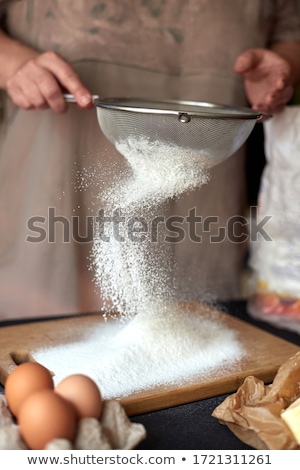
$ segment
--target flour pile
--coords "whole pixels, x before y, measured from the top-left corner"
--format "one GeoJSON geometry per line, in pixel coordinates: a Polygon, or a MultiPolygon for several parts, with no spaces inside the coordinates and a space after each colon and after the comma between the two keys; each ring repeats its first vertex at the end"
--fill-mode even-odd
{"type": "Polygon", "coordinates": [[[230,368],[238,362],[243,355],[243,351],[235,332],[226,326],[217,312],[202,311],[200,315],[174,306],[161,308],[157,307],[155,318],[146,313],[141,313],[134,318],[123,323],[116,321],[107,321],[101,327],[82,338],[82,342],[75,342],[64,345],[32,351],[34,358],[55,373],[54,379],[55,385],[65,377],[74,373],[84,373],[91,377],[98,385],[104,398],[119,398],[163,385],[174,384],[178,387],[198,374],[197,383],[206,381],[211,377],[226,377],[230,368]]]}

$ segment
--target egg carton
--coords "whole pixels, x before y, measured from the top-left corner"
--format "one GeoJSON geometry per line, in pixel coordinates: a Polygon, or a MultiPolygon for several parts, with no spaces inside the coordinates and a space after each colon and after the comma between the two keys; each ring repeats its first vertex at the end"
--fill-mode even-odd
{"type": "MultiPolygon", "coordinates": [[[[127,450],[134,449],[146,436],[146,431],[143,425],[138,423],[132,423],[127,416],[123,407],[116,400],[104,400],[102,412],[100,420],[93,418],[83,418],[78,421],[76,436],[74,442],[69,441],[65,439],[56,439],[48,443],[44,450],[127,450]]],[[[28,448],[23,440],[18,426],[8,408],[6,400],[4,395],[0,395],[0,450],[28,450],[28,448]]]]}

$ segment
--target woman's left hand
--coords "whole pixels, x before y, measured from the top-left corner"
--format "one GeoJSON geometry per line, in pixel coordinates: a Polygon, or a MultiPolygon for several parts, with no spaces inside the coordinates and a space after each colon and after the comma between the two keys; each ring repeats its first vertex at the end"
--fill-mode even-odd
{"type": "Polygon", "coordinates": [[[268,49],[248,49],[241,54],[237,59],[234,66],[234,71],[244,78],[244,84],[247,97],[253,109],[272,114],[280,112],[293,95],[294,89],[291,82],[291,68],[287,60],[286,60],[278,54],[268,49]]]}

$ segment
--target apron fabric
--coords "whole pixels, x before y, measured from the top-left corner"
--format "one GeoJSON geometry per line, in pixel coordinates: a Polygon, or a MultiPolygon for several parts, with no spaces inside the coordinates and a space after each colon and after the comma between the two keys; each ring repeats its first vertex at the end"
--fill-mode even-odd
{"type": "MultiPolygon", "coordinates": [[[[270,42],[270,33],[276,41],[291,40],[298,35],[291,2],[221,0],[151,0],[98,1],[94,0],[20,0],[11,2],[6,9],[6,29],[12,37],[40,51],[55,50],[71,63],[91,92],[104,97],[120,96],[207,101],[227,104],[246,105],[242,80],[232,71],[235,58],[248,47],[266,47],[270,42]],[[278,15],[275,29],[274,14],[275,9],[278,15]]],[[[126,172],[126,162],[101,133],[94,110],[82,110],[71,104],[65,115],[57,115],[50,111],[26,111],[18,109],[5,97],[5,110],[1,141],[0,168],[0,319],[97,311],[102,307],[101,293],[95,283],[90,261],[92,242],[86,235],[89,217],[95,217],[101,205],[101,195],[117,173],[126,172]]],[[[232,299],[239,295],[239,271],[243,250],[226,236],[221,243],[210,243],[211,236],[218,234],[232,216],[243,214],[245,202],[244,152],[242,148],[238,153],[212,170],[209,184],[168,203],[165,213],[187,217],[189,209],[196,208],[197,215],[219,217],[219,224],[213,224],[209,233],[197,228],[197,234],[202,237],[202,244],[187,239],[171,248],[178,271],[178,296],[179,300],[232,299]]]]}

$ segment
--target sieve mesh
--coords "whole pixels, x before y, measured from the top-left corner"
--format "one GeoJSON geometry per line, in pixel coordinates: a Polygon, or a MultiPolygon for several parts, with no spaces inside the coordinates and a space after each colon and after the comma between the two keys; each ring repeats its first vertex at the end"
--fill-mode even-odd
{"type": "Polygon", "coordinates": [[[200,152],[206,155],[208,162],[212,161],[216,164],[234,153],[245,141],[251,132],[255,123],[251,120],[221,120],[193,117],[190,122],[186,123],[179,122],[178,117],[170,115],[166,116],[151,115],[151,114],[144,115],[129,113],[125,111],[119,111],[102,109],[98,118],[101,129],[108,139],[114,144],[127,140],[132,137],[144,138],[164,144],[175,145],[178,149],[182,149],[183,155],[185,150],[190,149],[200,152]]]}
{"type": "Polygon", "coordinates": [[[182,158],[184,158],[185,150],[193,150],[205,157],[206,167],[211,167],[226,159],[239,149],[249,136],[257,120],[261,118],[263,114],[244,108],[234,108],[229,106],[215,105],[211,103],[178,102],[144,102],[140,100],[113,99],[101,100],[96,100],[98,122],[104,134],[114,145],[132,138],[138,138],[142,140],[175,146],[177,151],[182,149],[182,158]]]}

